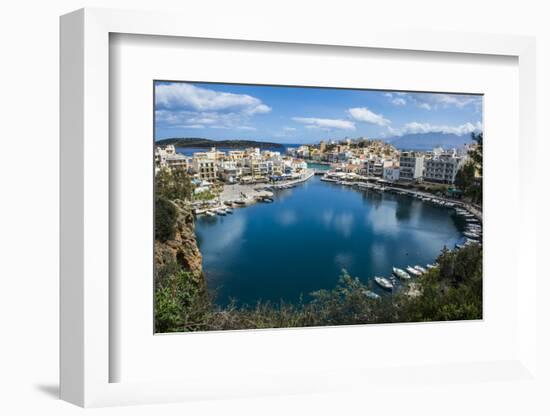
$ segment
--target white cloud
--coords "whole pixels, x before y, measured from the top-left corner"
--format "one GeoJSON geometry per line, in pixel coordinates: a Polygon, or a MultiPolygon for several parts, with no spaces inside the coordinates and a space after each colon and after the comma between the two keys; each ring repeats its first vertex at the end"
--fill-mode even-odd
{"type": "Polygon", "coordinates": [[[428,123],[411,122],[406,124],[401,128],[397,128],[387,127],[391,135],[400,136],[407,134],[430,133],[434,132],[441,133],[450,133],[460,135],[469,134],[473,132],[477,132],[482,130],[482,123],[479,121],[474,124],[469,122],[457,126],[441,125],[435,125],[428,123]]]}
{"type": "Polygon", "coordinates": [[[158,84],[155,90],[155,110],[156,122],[165,127],[193,128],[230,129],[249,131],[253,131],[257,129],[250,125],[250,119],[255,115],[270,112],[271,108],[264,104],[260,99],[244,94],[237,94],[221,92],[184,83],[158,84]]]}
{"type": "Polygon", "coordinates": [[[414,104],[418,107],[429,111],[444,108],[454,107],[457,108],[464,108],[470,106],[477,110],[481,110],[482,96],[477,95],[436,93],[427,93],[390,92],[382,94],[389,99],[391,103],[398,106],[407,104],[408,103],[414,104]]]}
{"type": "Polygon", "coordinates": [[[299,123],[305,124],[307,129],[320,129],[327,130],[334,129],[355,130],[355,125],[352,121],[340,119],[313,118],[301,117],[293,117],[292,120],[299,123]]]}
{"type": "Polygon", "coordinates": [[[472,106],[476,108],[480,107],[482,102],[482,97],[478,95],[450,94],[437,93],[411,93],[407,97],[419,107],[428,110],[436,110],[440,108],[447,108],[451,107],[460,108],[464,108],[468,106],[472,106]]]}
{"type": "Polygon", "coordinates": [[[297,130],[297,129],[293,127],[289,127],[285,126],[284,128],[283,126],[283,130],[287,132],[293,132],[297,130]]]}
{"type": "Polygon", "coordinates": [[[157,109],[176,110],[186,110],[199,112],[218,111],[238,112],[250,115],[270,112],[271,108],[264,104],[260,99],[244,94],[235,94],[207,89],[184,83],[171,83],[165,84],[157,85],[155,91],[155,100],[157,109]]]}
{"type": "Polygon", "coordinates": [[[391,121],[385,118],[380,114],[374,113],[365,107],[360,107],[358,108],[352,108],[348,109],[348,112],[352,118],[356,119],[355,120],[369,123],[374,124],[381,126],[385,126],[390,125],[391,121]]]}

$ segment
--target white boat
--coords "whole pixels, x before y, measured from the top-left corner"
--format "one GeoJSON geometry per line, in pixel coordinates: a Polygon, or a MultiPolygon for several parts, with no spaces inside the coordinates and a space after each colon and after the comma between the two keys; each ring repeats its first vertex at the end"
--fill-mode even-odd
{"type": "Polygon", "coordinates": [[[417,265],[416,265],[413,267],[417,270],[421,273],[422,273],[422,274],[427,272],[427,268],[426,270],[424,267],[417,265]]]}
{"type": "Polygon", "coordinates": [[[224,216],[226,215],[226,213],[224,209],[219,209],[217,210],[216,211],[217,215],[224,216]]]}
{"type": "Polygon", "coordinates": [[[371,299],[377,300],[381,298],[380,295],[379,295],[374,292],[369,290],[365,290],[363,293],[365,294],[365,296],[371,299]]]}
{"type": "Polygon", "coordinates": [[[389,279],[382,277],[374,277],[375,282],[384,289],[387,290],[393,290],[393,284],[389,279]]]}
{"type": "Polygon", "coordinates": [[[414,268],[415,267],[407,266],[406,269],[407,272],[412,275],[417,277],[421,275],[422,273],[414,268]]]}
{"type": "Polygon", "coordinates": [[[465,236],[472,239],[479,239],[479,234],[470,232],[463,232],[464,236],[465,236]]]}
{"type": "Polygon", "coordinates": [[[204,213],[208,216],[213,216],[217,215],[213,212],[209,210],[204,213]]]}
{"type": "Polygon", "coordinates": [[[427,264],[426,267],[428,269],[434,269],[436,266],[433,264],[427,264]]]}
{"type": "Polygon", "coordinates": [[[398,278],[403,279],[410,279],[411,277],[408,273],[401,269],[394,267],[393,268],[393,274],[395,274],[398,278]]]}
{"type": "Polygon", "coordinates": [[[233,210],[229,208],[228,208],[224,210],[226,211],[225,212],[228,214],[233,214],[233,210]]]}

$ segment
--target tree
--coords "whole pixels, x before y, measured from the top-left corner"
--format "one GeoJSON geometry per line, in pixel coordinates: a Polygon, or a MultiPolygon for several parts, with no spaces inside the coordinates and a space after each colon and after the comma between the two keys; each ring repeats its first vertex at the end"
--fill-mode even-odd
{"type": "Polygon", "coordinates": [[[164,241],[173,239],[175,235],[175,230],[177,215],[177,209],[172,202],[162,197],[157,197],[155,200],[155,238],[160,241],[164,241]]]}
{"type": "Polygon", "coordinates": [[[483,133],[481,132],[477,134],[472,133],[472,140],[476,142],[476,145],[468,152],[469,160],[458,170],[455,180],[455,185],[465,193],[474,203],[482,203],[482,173],[483,157],[482,153],[483,143],[483,133]]]}
{"type": "Polygon", "coordinates": [[[473,161],[478,172],[480,176],[482,176],[483,160],[483,132],[477,133],[479,134],[472,133],[472,140],[476,141],[476,146],[471,150],[469,152],[469,156],[473,161]]]}
{"type": "Polygon", "coordinates": [[[155,179],[156,189],[156,195],[171,200],[190,200],[193,192],[193,186],[190,177],[184,169],[176,168],[169,169],[167,168],[162,168],[156,175],[155,179]]]}
{"type": "Polygon", "coordinates": [[[465,194],[469,188],[474,185],[475,175],[475,165],[473,161],[469,161],[462,166],[457,173],[455,180],[455,186],[462,190],[465,194]]]}

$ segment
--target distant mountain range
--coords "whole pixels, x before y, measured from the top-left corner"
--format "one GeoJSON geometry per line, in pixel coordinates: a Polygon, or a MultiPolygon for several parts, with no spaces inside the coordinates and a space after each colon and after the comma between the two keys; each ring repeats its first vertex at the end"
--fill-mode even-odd
{"type": "Polygon", "coordinates": [[[444,149],[457,148],[463,147],[466,144],[472,144],[472,139],[470,135],[458,135],[450,133],[437,133],[423,133],[403,135],[386,139],[384,140],[401,150],[430,150],[436,147],[443,147],[444,149]]]}
{"type": "Polygon", "coordinates": [[[224,148],[234,148],[257,147],[264,149],[271,149],[284,148],[284,145],[278,143],[248,140],[214,140],[202,138],[169,138],[156,141],[156,145],[174,145],[175,147],[188,148],[209,148],[213,147],[224,148]]]}

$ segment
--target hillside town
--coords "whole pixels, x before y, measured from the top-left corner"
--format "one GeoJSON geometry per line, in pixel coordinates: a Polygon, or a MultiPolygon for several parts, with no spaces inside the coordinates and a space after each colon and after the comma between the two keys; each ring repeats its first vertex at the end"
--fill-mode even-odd
{"type": "Polygon", "coordinates": [[[302,178],[308,171],[308,163],[316,165],[324,165],[325,170],[359,177],[376,179],[394,183],[428,183],[453,185],[459,170],[468,158],[468,147],[446,150],[440,147],[429,151],[400,151],[384,141],[361,138],[356,140],[347,139],[343,141],[322,141],[315,145],[303,145],[296,147],[288,147],[285,154],[281,152],[248,148],[224,152],[213,148],[207,151],[196,152],[189,156],[178,153],[173,145],[159,146],[155,147],[155,167],[157,171],[163,168],[179,167],[190,173],[196,186],[196,192],[201,192],[216,183],[233,184],[252,184],[282,182],[302,178]]]}
{"type": "Polygon", "coordinates": [[[399,151],[393,146],[380,140],[370,140],[362,138],[354,141],[350,139],[340,142],[328,142],[322,141],[317,145],[305,145],[295,148],[288,148],[289,154],[313,162],[330,164],[332,170],[372,178],[380,178],[389,182],[429,182],[443,184],[454,184],[458,171],[467,159],[468,148],[446,150],[440,147],[427,152],[415,151],[399,151]]]}

